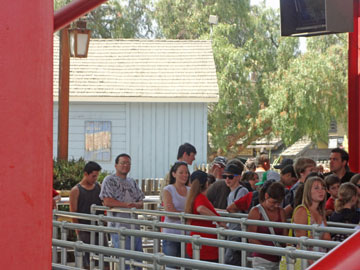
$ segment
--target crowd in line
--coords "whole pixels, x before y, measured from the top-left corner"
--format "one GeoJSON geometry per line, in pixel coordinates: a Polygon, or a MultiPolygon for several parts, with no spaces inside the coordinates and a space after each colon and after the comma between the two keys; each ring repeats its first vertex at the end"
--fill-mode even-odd
{"type": "MultiPolygon", "coordinates": [[[[359,197],[360,193],[360,174],[351,173],[348,166],[349,156],[343,149],[332,149],[330,157],[330,173],[323,174],[311,158],[298,158],[297,160],[283,159],[280,164],[271,169],[268,155],[262,155],[255,160],[249,160],[244,164],[238,159],[228,160],[220,156],[215,158],[208,173],[198,170],[190,173],[188,166],[196,159],[196,148],[188,142],[179,147],[177,160],[172,166],[165,179],[161,194],[161,201],[166,212],[182,212],[199,215],[219,216],[218,211],[222,211],[248,213],[248,219],[284,222],[290,217],[293,223],[310,225],[315,224],[326,226],[328,220],[346,223],[358,224],[360,215],[359,197]]],[[[142,208],[145,196],[133,179],[128,176],[131,166],[131,157],[127,154],[120,154],[115,161],[115,173],[106,177],[101,186],[96,182],[101,168],[96,162],[88,162],[84,169],[83,179],[70,192],[70,211],[90,214],[90,206],[94,203],[110,207],[133,208],[142,208]]],[[[252,266],[256,269],[279,269],[280,256],[264,254],[254,252],[252,266]]],[[[304,236],[313,237],[312,231],[296,230],[290,233],[286,229],[252,225],[248,227],[248,231],[266,234],[304,236]]],[[[241,230],[238,224],[228,224],[203,220],[188,219],[187,223],[194,226],[213,227],[220,226],[235,230],[241,230]]],[[[199,259],[214,262],[218,261],[218,247],[202,245],[199,259]]],[[[180,257],[180,242],[164,240],[162,246],[165,255],[180,257]]],[[[225,264],[241,266],[241,253],[235,250],[225,249],[225,264]]],[[[331,235],[323,232],[320,239],[343,241],[347,235],[331,235]]],[[[249,239],[249,243],[271,246],[285,246],[277,242],[249,239]]],[[[90,232],[77,232],[79,240],[90,243],[90,232]]],[[[108,211],[109,216],[130,218],[130,214],[108,211]]],[[[108,226],[117,228],[122,227],[130,228],[130,224],[109,222],[108,226]]],[[[198,235],[209,238],[217,238],[216,235],[191,231],[190,235],[198,235]]],[[[113,247],[119,247],[118,234],[110,234],[113,247]]],[[[142,251],[141,237],[135,239],[135,251],[142,251]]],[[[165,216],[164,222],[180,223],[180,219],[165,216]]],[[[192,258],[192,247],[189,242],[186,247],[186,257],[192,258]]],[[[164,233],[181,234],[181,231],[173,229],[163,229],[164,233]]],[[[84,257],[84,267],[89,267],[89,254],[84,257]]],[[[130,238],[126,237],[126,249],[130,249],[130,238]]],[[[89,223],[89,221],[74,219],[74,222],[89,223]]],[[[228,237],[232,241],[242,241],[234,237],[228,237]]]]}

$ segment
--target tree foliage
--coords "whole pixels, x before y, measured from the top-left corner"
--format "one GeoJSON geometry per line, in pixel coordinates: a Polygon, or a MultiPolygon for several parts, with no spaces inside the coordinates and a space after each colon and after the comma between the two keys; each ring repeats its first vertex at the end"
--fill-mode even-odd
{"type": "Polygon", "coordinates": [[[333,35],[308,39],[308,52],[301,54],[299,50],[299,39],[280,37],[280,21],[279,12],[262,6],[249,7],[249,1],[181,1],[159,0],[155,13],[160,29],[166,38],[210,38],[210,27],[207,20],[210,14],[219,15],[219,24],[213,28],[212,41],[220,95],[219,103],[209,105],[208,129],[211,143],[210,154],[220,154],[235,155],[254,140],[266,136],[280,136],[287,145],[306,135],[317,141],[321,140],[326,141],[330,122],[333,118],[344,123],[346,115],[346,52],[345,47],[346,41],[343,37],[333,35]]]}
{"type": "Polygon", "coordinates": [[[314,142],[321,141],[327,142],[328,136],[328,132],[331,120],[336,120],[341,123],[346,123],[347,111],[347,54],[346,45],[347,41],[344,35],[333,35],[327,36],[315,37],[308,39],[308,52],[291,61],[287,70],[279,70],[274,74],[273,79],[268,84],[269,107],[267,109],[265,114],[272,119],[272,125],[274,133],[281,136],[285,143],[289,144],[304,136],[309,136],[314,142]]]}
{"type": "MultiPolygon", "coordinates": [[[[344,35],[331,35],[307,38],[307,53],[300,54],[298,38],[281,37],[279,11],[266,8],[264,3],[260,6],[250,6],[250,0],[124,0],[120,1],[110,0],[89,14],[89,26],[93,31],[93,37],[110,38],[121,38],[163,37],[170,39],[212,39],[220,97],[218,103],[209,105],[208,128],[211,154],[235,155],[247,145],[259,138],[266,136],[280,136],[287,145],[306,135],[317,141],[326,141],[330,121],[334,119],[345,124],[347,107],[346,77],[346,47],[347,41],[344,35]],[[218,25],[211,27],[208,21],[210,15],[217,15],[219,19],[218,25]]],[[[65,2],[69,0],[55,0],[56,3],[65,2]]]]}
{"type": "MultiPolygon", "coordinates": [[[[144,38],[154,36],[153,23],[152,17],[153,11],[151,0],[124,0],[120,1],[116,0],[109,0],[87,14],[88,28],[92,30],[92,38],[144,38]]],[[[54,10],[58,9],[72,1],[66,0],[54,0],[54,10]]]]}

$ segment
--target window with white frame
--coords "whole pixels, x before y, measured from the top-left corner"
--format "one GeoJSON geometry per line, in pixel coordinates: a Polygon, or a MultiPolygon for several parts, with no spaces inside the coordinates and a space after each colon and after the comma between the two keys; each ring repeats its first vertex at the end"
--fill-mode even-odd
{"type": "Polygon", "coordinates": [[[85,160],[100,161],[111,161],[111,121],[85,121],[85,160]]]}

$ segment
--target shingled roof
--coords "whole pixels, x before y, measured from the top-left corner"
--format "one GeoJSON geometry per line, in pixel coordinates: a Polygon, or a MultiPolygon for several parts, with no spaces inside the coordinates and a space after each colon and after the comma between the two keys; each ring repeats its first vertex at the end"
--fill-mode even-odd
{"type": "MultiPolygon", "coordinates": [[[[211,42],[207,40],[155,40],[143,39],[139,40],[123,39],[91,39],[87,58],[70,58],[70,101],[119,101],[124,102],[128,101],[139,102],[217,102],[219,95],[211,42]]],[[[54,101],[58,96],[59,50],[59,39],[55,36],[54,41],[54,101]]]]}

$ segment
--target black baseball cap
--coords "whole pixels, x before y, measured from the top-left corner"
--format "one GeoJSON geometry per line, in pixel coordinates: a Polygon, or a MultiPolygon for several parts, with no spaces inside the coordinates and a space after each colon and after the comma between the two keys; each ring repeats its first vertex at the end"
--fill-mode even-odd
{"type": "Polygon", "coordinates": [[[293,161],[292,159],[288,159],[286,158],[282,160],[280,164],[274,166],[275,169],[282,169],[287,166],[289,165],[293,165],[293,161]]]}

